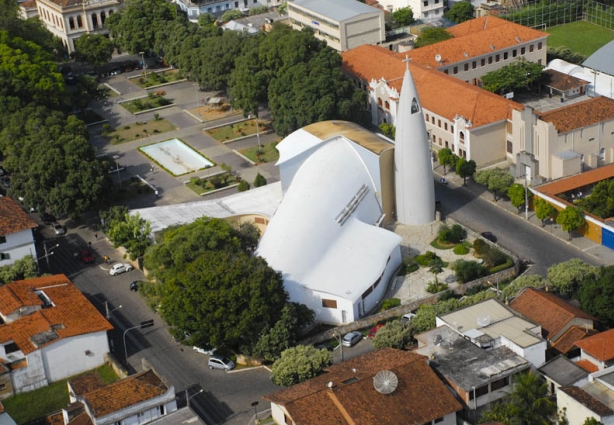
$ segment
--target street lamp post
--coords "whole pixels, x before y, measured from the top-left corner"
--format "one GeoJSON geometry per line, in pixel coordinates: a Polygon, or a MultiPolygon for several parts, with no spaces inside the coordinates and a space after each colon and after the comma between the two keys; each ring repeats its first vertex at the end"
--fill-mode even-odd
{"type": "Polygon", "coordinates": [[[109,310],[108,303],[108,301],[105,301],[106,318],[109,319],[110,319],[110,315],[112,312],[122,308],[123,306],[124,305],[119,305],[119,306],[111,310],[109,310]]]}
{"type": "Polygon", "coordinates": [[[333,337],[338,341],[340,349],[341,360],[343,363],[344,359],[343,350],[343,346],[342,342],[341,335],[337,335],[336,333],[333,333],[333,337]]]}
{"type": "Polygon", "coordinates": [[[201,388],[199,391],[194,394],[190,396],[189,397],[188,389],[186,389],[186,394],[187,406],[189,409],[190,405],[190,400],[197,395],[203,392],[205,390],[201,388]]]}
{"type": "Polygon", "coordinates": [[[54,254],[54,252],[53,251],[49,252],[49,251],[58,247],[59,247],[59,244],[57,244],[50,248],[47,248],[46,241],[43,244],[43,248],[45,253],[46,254],[36,259],[39,260],[45,258],[46,258],[48,268],[50,267],[49,258],[50,256],[54,254]]]}
{"type": "Polygon", "coordinates": [[[141,57],[143,66],[143,70],[145,77],[145,81],[147,81],[147,65],[144,59],[144,53],[143,51],[139,52],[139,53],[141,57]]]}
{"type": "Polygon", "coordinates": [[[131,330],[139,328],[142,329],[153,326],[154,322],[153,319],[152,319],[141,322],[140,324],[126,329],[123,334],[123,341],[125,352],[125,358],[126,366],[128,363],[127,353],[126,336],[127,332],[131,330]]]}
{"type": "Polygon", "coordinates": [[[199,116],[201,115],[200,111],[199,107],[200,108],[198,96],[198,83],[194,83],[195,91],[196,105],[199,116]]]}
{"type": "Polygon", "coordinates": [[[528,220],[528,187],[526,174],[525,176],[525,220],[528,220]]]}
{"type": "Polygon", "coordinates": [[[118,176],[119,186],[121,190],[121,176],[120,171],[121,171],[118,163],[118,159],[121,157],[118,155],[113,155],[112,157],[115,161],[116,167],[115,172],[116,172],[118,176]]]}

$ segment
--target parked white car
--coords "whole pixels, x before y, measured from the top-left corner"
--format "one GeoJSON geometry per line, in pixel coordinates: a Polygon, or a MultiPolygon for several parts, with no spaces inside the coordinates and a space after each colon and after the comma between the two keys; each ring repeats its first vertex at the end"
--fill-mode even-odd
{"type": "Polygon", "coordinates": [[[131,271],[133,268],[133,266],[129,264],[125,263],[115,263],[110,270],[110,275],[114,276],[115,275],[131,271]]]}

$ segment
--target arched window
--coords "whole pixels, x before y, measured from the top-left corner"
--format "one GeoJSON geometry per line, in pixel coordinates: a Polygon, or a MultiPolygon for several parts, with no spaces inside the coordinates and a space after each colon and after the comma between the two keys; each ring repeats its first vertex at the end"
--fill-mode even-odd
{"type": "Polygon", "coordinates": [[[92,20],[93,28],[97,28],[98,26],[98,18],[96,14],[94,13],[93,12],[91,16],[92,20]]]}
{"type": "Polygon", "coordinates": [[[100,15],[101,26],[102,25],[103,25],[106,19],[106,15],[104,11],[102,11],[100,15]]]}
{"type": "Polygon", "coordinates": [[[384,107],[386,107],[384,108],[388,110],[390,109],[390,105],[388,101],[385,101],[384,107]]]}
{"type": "Polygon", "coordinates": [[[382,99],[380,98],[378,98],[378,106],[380,106],[381,108],[382,104],[382,99]]]}
{"type": "Polygon", "coordinates": [[[459,132],[459,135],[461,143],[464,143],[465,139],[465,136],[463,131],[459,132]]]}

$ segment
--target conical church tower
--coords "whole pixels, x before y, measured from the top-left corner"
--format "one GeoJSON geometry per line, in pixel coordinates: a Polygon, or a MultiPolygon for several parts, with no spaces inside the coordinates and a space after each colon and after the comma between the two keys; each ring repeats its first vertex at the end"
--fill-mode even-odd
{"type": "Polygon", "coordinates": [[[428,141],[423,112],[418,97],[417,91],[409,69],[409,60],[406,59],[407,67],[404,75],[398,110],[395,143],[395,186],[397,222],[408,225],[420,225],[433,222],[435,213],[435,204],[434,185],[428,141]]]}

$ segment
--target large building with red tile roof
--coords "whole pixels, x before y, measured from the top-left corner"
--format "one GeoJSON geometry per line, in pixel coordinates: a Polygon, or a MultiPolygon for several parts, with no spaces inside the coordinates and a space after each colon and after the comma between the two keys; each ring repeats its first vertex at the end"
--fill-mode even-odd
{"type": "Polygon", "coordinates": [[[99,366],[105,362],[105,356],[109,351],[107,332],[112,329],[111,325],[70,281],[65,275],[54,275],[8,283],[0,287],[0,362],[4,368],[2,375],[10,376],[11,387],[0,391],[0,398],[11,395],[13,391],[17,393],[35,389],[99,366]]]}
{"type": "Polygon", "coordinates": [[[395,424],[420,425],[433,422],[445,425],[456,424],[456,412],[463,408],[430,367],[426,357],[414,353],[388,348],[384,348],[331,366],[320,376],[264,397],[271,402],[273,419],[279,424],[307,425],[380,424],[395,424]],[[385,390],[379,386],[378,373],[394,383],[385,390]]]}
{"type": "MultiPolygon", "coordinates": [[[[459,156],[473,160],[480,166],[500,161],[505,158],[506,143],[512,140],[508,130],[508,122],[512,110],[523,110],[522,105],[487,91],[411,60],[410,67],[423,109],[432,149],[449,148],[459,156]]],[[[378,46],[363,45],[342,54],[344,72],[352,78],[357,85],[368,91],[372,123],[377,126],[383,122],[395,125],[399,98],[405,66],[402,56],[378,46]]]]}
{"type": "Polygon", "coordinates": [[[589,335],[588,331],[594,329],[594,323],[597,319],[580,309],[566,302],[555,294],[531,288],[526,288],[511,302],[510,307],[541,326],[542,336],[549,341],[552,346],[556,343],[566,334],[566,344],[558,347],[569,350],[576,341],[570,341],[576,336],[578,341],[589,335]],[[578,329],[573,332],[568,333],[571,329],[578,329]]]}
{"type": "MultiPolygon", "coordinates": [[[[34,0],[36,4],[37,14],[42,24],[54,35],[61,39],[68,52],[71,53],[75,51],[74,41],[82,35],[87,34],[108,34],[108,30],[104,26],[104,22],[109,15],[118,11],[124,0],[99,0],[95,1],[81,0],[34,0]]],[[[28,2],[20,5],[22,16],[33,17],[32,4],[28,2]]]]}
{"type": "Polygon", "coordinates": [[[32,230],[39,225],[28,216],[20,206],[11,197],[0,197],[0,267],[13,264],[16,261],[27,256],[37,257],[33,232],[32,230]]]}

